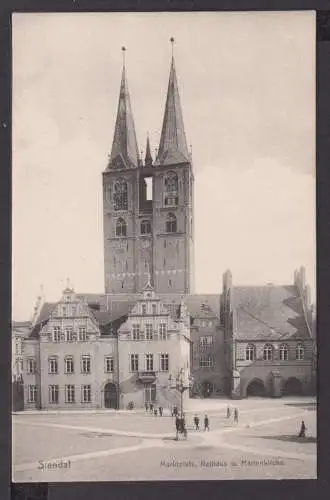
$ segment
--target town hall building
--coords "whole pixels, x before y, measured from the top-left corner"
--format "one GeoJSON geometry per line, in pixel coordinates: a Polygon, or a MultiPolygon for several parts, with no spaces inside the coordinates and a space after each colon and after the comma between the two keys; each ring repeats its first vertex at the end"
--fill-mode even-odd
{"type": "Polygon", "coordinates": [[[221,397],[242,398],[252,396],[279,397],[288,394],[311,394],[315,389],[314,337],[312,333],[312,312],[304,268],[295,271],[292,284],[237,287],[229,270],[225,272],[217,294],[194,294],[194,178],[192,158],[187,146],[174,58],[172,54],[163,122],[158,150],[154,159],[147,137],[145,159],[139,153],[125,67],[123,63],[118,106],[111,152],[103,175],[104,263],[104,294],[79,294],[69,283],[57,303],[41,303],[20,346],[19,363],[24,394],[24,408],[140,408],[150,402],[167,408],[180,403],[180,390],[170,382],[172,378],[180,380],[183,397],[221,397]]]}

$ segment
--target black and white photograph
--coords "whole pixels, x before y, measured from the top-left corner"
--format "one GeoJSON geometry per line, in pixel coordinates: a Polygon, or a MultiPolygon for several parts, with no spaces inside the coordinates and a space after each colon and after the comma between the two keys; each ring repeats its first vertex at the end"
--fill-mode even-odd
{"type": "Polygon", "coordinates": [[[12,17],[12,362],[12,481],[18,483],[61,482],[283,479],[316,479],[317,470],[316,211],[315,181],[316,129],[316,15],[314,11],[252,12],[149,12],[14,13],[12,17]]]}

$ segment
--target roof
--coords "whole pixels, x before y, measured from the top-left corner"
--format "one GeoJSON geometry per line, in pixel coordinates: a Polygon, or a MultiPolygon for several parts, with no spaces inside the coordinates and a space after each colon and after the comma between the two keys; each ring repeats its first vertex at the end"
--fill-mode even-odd
{"type": "Polygon", "coordinates": [[[277,286],[269,285],[267,286],[237,286],[232,287],[232,304],[234,312],[234,335],[236,339],[253,340],[269,338],[269,340],[290,339],[310,339],[310,335],[303,308],[302,301],[295,286],[277,286]]]}
{"type": "Polygon", "coordinates": [[[190,161],[190,156],[188,151],[186,139],[178,86],[174,61],[174,58],[172,57],[170,72],[166,102],[161,135],[157,158],[155,164],[158,165],[167,165],[181,163],[185,163],[190,161]]]}
{"type": "Polygon", "coordinates": [[[111,152],[109,160],[108,168],[128,168],[137,167],[139,164],[139,156],[135,128],[127,82],[125,66],[123,66],[122,75],[116,121],[114,134],[111,152]]]}

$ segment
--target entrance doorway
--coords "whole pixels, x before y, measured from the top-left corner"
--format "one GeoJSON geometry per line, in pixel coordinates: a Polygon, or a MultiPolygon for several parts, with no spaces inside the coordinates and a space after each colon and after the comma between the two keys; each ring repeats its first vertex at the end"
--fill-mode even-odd
{"type": "Polygon", "coordinates": [[[287,379],[284,385],[283,390],[282,392],[283,396],[301,396],[302,394],[302,385],[299,379],[295,378],[296,377],[292,377],[288,379],[287,379]]]}
{"type": "Polygon", "coordinates": [[[107,383],[104,388],[104,407],[106,408],[113,409],[117,409],[118,407],[118,399],[117,388],[115,384],[113,383],[107,383]]]}
{"type": "Polygon", "coordinates": [[[152,403],[156,402],[156,384],[149,384],[145,386],[144,391],[144,402],[147,403],[152,403]]]}
{"type": "Polygon", "coordinates": [[[264,384],[261,380],[257,379],[250,381],[246,391],[246,396],[249,397],[264,397],[265,395],[265,388],[264,384]]]}

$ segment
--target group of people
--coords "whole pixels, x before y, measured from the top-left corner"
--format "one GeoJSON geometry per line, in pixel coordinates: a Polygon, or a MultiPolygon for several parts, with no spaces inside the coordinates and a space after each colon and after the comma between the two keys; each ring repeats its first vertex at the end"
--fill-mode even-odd
{"type": "MultiPolygon", "coordinates": [[[[233,410],[233,419],[234,423],[238,423],[239,415],[238,409],[236,406],[233,410]]],[[[227,419],[230,419],[232,414],[232,410],[230,406],[227,406],[227,419]]]]}
{"type": "MultiPolygon", "coordinates": [[[[204,431],[208,430],[208,431],[210,430],[209,423],[209,418],[206,414],[204,417],[204,431]]],[[[199,426],[200,420],[198,415],[196,413],[194,417],[195,430],[199,430],[199,426]]]]}
{"type": "Polygon", "coordinates": [[[162,406],[158,406],[158,409],[157,407],[152,404],[154,403],[147,403],[146,401],[145,406],[146,413],[147,412],[149,412],[155,415],[155,416],[159,416],[158,415],[162,417],[163,413],[163,408],[162,406]]]}

